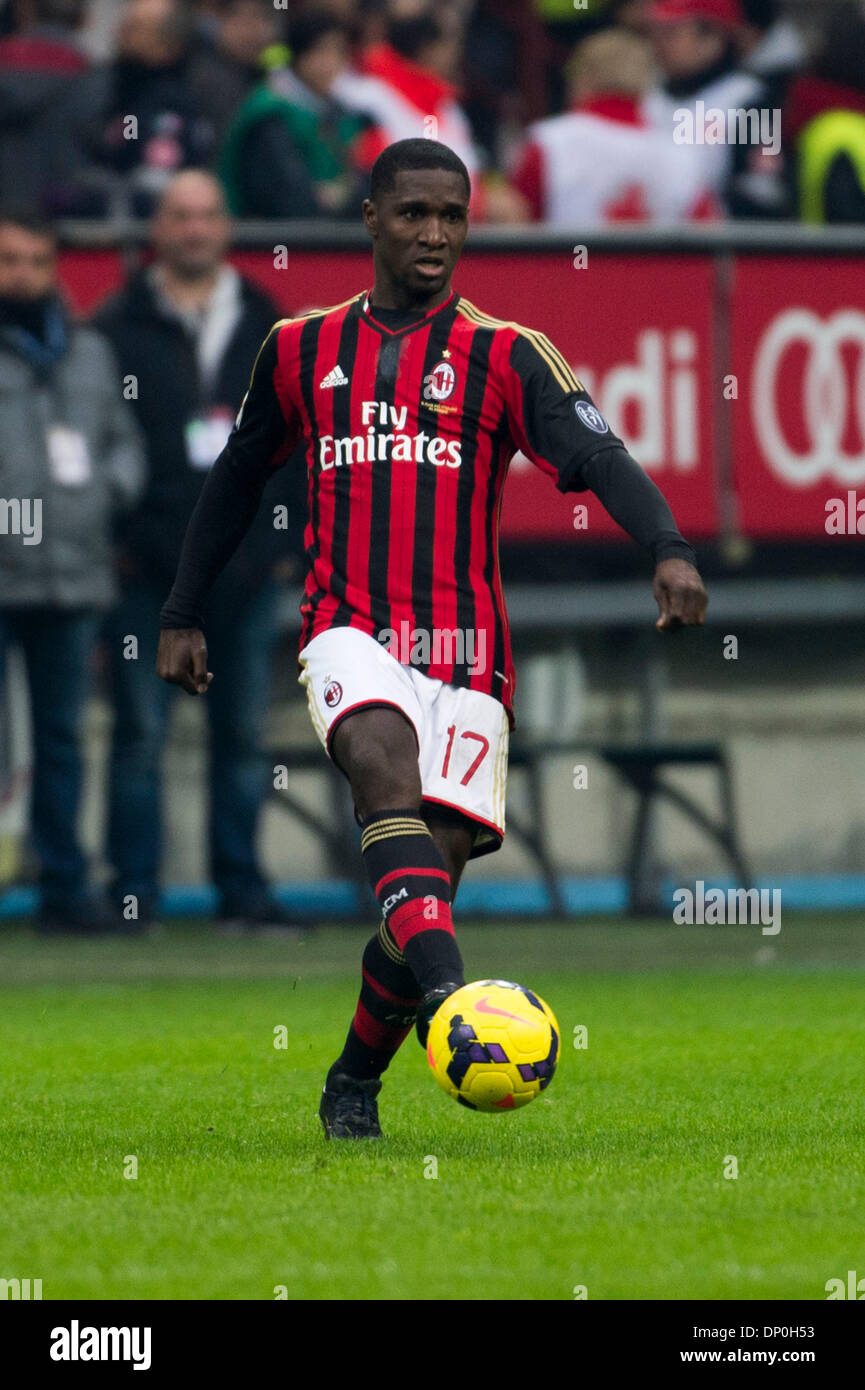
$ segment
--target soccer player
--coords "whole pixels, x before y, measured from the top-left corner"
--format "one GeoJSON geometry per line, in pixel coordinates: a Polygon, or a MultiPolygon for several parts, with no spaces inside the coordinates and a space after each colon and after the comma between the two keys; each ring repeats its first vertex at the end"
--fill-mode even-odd
{"type": "Polygon", "coordinates": [[[343,1050],[326,1075],[319,1112],[327,1138],[378,1137],[380,1078],[414,1023],[423,1046],[434,1011],[465,979],[450,913],[466,861],[499,848],[503,837],[508,735],[513,719],[514,671],[498,561],[498,510],[509,460],[519,448],[564,492],[593,490],[613,517],[653,557],[660,629],[703,623],[707,600],[691,548],[679,534],[665,499],[616,437],[557,349],[541,332],[493,319],[452,289],[451,280],[467,236],[470,181],[464,164],[446,145],[410,138],[387,147],[374,166],[362,216],[373,243],[374,286],[339,306],[277,323],[261,347],[235,428],[209,475],[188,527],[174,586],[162,610],[157,672],[191,694],[205,694],[211,681],[200,613],[210,587],[250,524],[268,478],[304,439],[309,483],[308,561],[299,662],[315,730],[330,757],[349,779],[362,832],[361,851],[383,920],[363,953],[361,993],[343,1050]]]}

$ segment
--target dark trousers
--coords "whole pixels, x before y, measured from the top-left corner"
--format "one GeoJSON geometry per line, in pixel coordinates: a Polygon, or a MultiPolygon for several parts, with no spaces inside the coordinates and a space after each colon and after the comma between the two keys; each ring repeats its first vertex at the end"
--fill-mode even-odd
{"type": "Polygon", "coordinates": [[[31,833],[33,849],[38,861],[43,911],[60,913],[83,906],[87,900],[86,863],[78,840],[77,827],[83,776],[80,740],[82,718],[92,682],[92,652],[99,626],[99,615],[87,610],[62,611],[55,608],[0,608],[0,683],[5,675],[6,653],[13,642],[23,651],[29,693],[33,744],[33,775],[31,793],[31,833]]]}
{"type": "MultiPolygon", "coordinates": [[[[208,667],[215,675],[204,702],[209,724],[209,863],[211,877],[221,896],[221,911],[227,915],[242,915],[267,902],[267,886],[257,863],[255,840],[259,816],[268,788],[269,768],[260,745],[269,700],[272,657],[278,633],[278,587],[269,583],[245,606],[225,619],[216,614],[207,622],[208,667]]],[[[115,891],[138,896],[140,916],[149,916],[156,908],[162,852],[161,761],[173,689],[155,675],[160,609],[165,596],[162,587],[139,582],[129,587],[106,623],[115,719],[109,773],[108,856],[115,873],[115,891]],[[139,652],[135,660],[124,659],[126,637],[136,636],[139,652]]]]}

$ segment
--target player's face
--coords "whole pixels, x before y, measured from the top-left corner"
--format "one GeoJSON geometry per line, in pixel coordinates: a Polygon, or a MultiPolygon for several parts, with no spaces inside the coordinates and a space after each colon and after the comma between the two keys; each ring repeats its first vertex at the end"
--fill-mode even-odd
{"type": "Polygon", "coordinates": [[[468,231],[468,201],[464,181],[458,174],[442,169],[402,170],[396,176],[394,188],[374,202],[367,200],[364,204],[364,220],[374,240],[377,278],[383,277],[406,302],[431,300],[438,296],[444,298],[449,291],[450,280],[462,251],[468,231]]]}

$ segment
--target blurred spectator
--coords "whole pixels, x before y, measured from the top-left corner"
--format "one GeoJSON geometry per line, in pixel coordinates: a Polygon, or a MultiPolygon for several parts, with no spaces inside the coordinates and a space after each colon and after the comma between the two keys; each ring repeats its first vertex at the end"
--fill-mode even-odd
{"type": "Polygon", "coordinates": [[[529,204],[533,218],[557,226],[587,227],[616,221],[654,221],[677,222],[716,215],[718,210],[706,184],[701,162],[693,148],[678,145],[648,125],[640,107],[653,76],[651,48],[635,34],[614,29],[593,36],[580,43],[569,66],[570,112],[540,122],[530,128],[514,182],[529,204]]]}
{"type": "Polygon", "coordinates": [[[40,928],[50,931],[90,932],[120,925],[120,914],[113,915],[88,884],[86,865],[76,832],[82,780],[80,726],[90,685],[91,656],[101,614],[116,596],[111,563],[111,516],[134,501],[142,484],[143,457],[134,419],[126,403],[111,348],[98,331],[71,323],[58,295],[56,243],[50,226],[19,215],[0,215],[0,470],[6,507],[20,505],[20,526],[0,542],[0,681],[8,648],[15,642],[23,652],[30,698],[34,766],[31,802],[31,832],[41,888],[40,928]]]}
{"type": "Polygon", "coordinates": [[[865,15],[859,6],[849,6],[829,16],[817,56],[807,72],[795,79],[790,89],[784,115],[785,139],[795,152],[793,173],[800,217],[808,223],[865,223],[865,15]]]}
{"type": "MultiPolygon", "coordinates": [[[[116,892],[137,894],[141,917],[150,918],[156,909],[162,852],[160,764],[172,691],[154,675],[160,608],[172,584],[185,528],[208,471],[224,445],[248,385],[250,365],[278,315],[271,301],[244,279],[224,260],[231,232],[221,187],[212,174],[190,170],[177,175],[165,192],[151,227],[155,257],[100,314],[98,320],[115,344],[122,371],[137,381],[136,409],[146,442],[149,471],[144,497],[119,534],[123,597],[108,623],[115,724],[110,766],[108,855],[116,877],[116,892]],[[124,660],[124,638],[131,633],[138,638],[138,660],[124,660]]],[[[256,858],[256,830],[269,779],[259,743],[269,700],[271,657],[278,633],[278,587],[275,574],[280,559],[300,555],[306,514],[304,469],[288,466],[269,485],[255,524],[215,587],[204,621],[215,675],[205,706],[210,728],[209,783],[209,848],[211,876],[219,892],[221,917],[249,924],[285,924],[286,916],[272,900],[256,858]],[[274,503],[288,506],[289,531],[274,529],[274,503]]]]}
{"type": "Polygon", "coordinates": [[[548,110],[555,114],[562,111],[568,100],[566,65],[576,44],[600,30],[610,26],[625,27],[642,34],[648,27],[647,15],[648,0],[585,0],[584,4],[573,0],[533,0],[533,8],[544,23],[548,39],[549,49],[543,75],[547,90],[548,110]]]}
{"type": "Polygon", "coordinates": [[[471,8],[464,40],[462,63],[464,92],[463,105],[478,144],[496,167],[504,167],[509,163],[527,122],[543,118],[549,111],[547,80],[549,41],[539,17],[521,0],[478,0],[471,8]]]}
{"type": "Polygon", "coordinates": [[[563,36],[571,44],[584,38],[606,18],[606,13],[611,6],[613,0],[597,0],[593,4],[583,3],[575,4],[573,0],[533,0],[534,8],[548,27],[555,29],[560,29],[563,36]]]}
{"type": "Polygon", "coordinates": [[[139,216],[149,215],[175,171],[207,161],[213,148],[209,124],[197,114],[188,81],[188,61],[193,17],[181,0],[127,0],[117,38],[116,59],[103,70],[103,123],[96,154],[99,162],[121,179],[111,211],[139,216]]]}
{"type": "Polygon", "coordinates": [[[644,37],[648,36],[650,28],[649,12],[650,0],[613,0],[610,10],[611,20],[619,27],[626,28],[644,37]]]}
{"type": "Polygon", "coordinates": [[[281,35],[280,17],[270,0],[220,0],[216,13],[212,40],[201,41],[190,57],[187,74],[191,98],[197,114],[208,123],[214,150],[222,146],[232,116],[262,77],[262,58],[269,48],[277,43],[281,35]]]}
{"type": "Polygon", "coordinates": [[[806,57],[805,43],[795,23],[782,12],[779,0],[742,0],[744,23],[739,29],[737,36],[744,69],[762,80],[770,103],[774,107],[782,106],[790,82],[794,74],[803,67],[806,57]]]}
{"type": "Polygon", "coordinates": [[[527,216],[523,198],[499,176],[483,182],[480,177],[480,161],[466,114],[459,102],[457,84],[461,60],[461,29],[458,23],[446,23],[425,5],[414,17],[389,20],[386,41],[367,47],[360,56],[357,71],[346,70],[333,85],[333,94],[351,108],[365,112],[377,128],[378,141],[367,141],[368,163],[386,146],[404,138],[432,137],[450,146],[465,162],[473,181],[472,212],[476,218],[499,222],[519,222],[527,216]]]}
{"type": "Polygon", "coordinates": [[[98,93],[88,77],[89,62],[76,39],[86,11],[86,0],[34,0],[33,23],[0,40],[0,189],[14,191],[17,204],[47,215],[82,214],[95,210],[81,184],[90,126],[98,106],[98,93]]]}
{"type": "Polygon", "coordinates": [[[357,216],[362,192],[360,164],[372,165],[375,150],[364,159],[361,133],[369,127],[369,119],[349,110],[332,96],[338,77],[349,65],[349,35],[342,22],[321,13],[311,13],[296,20],[291,27],[292,66],[279,69],[252,93],[236,114],[220,157],[219,168],[232,211],[241,216],[295,218],[357,216]]]}
{"type": "Polygon", "coordinates": [[[533,7],[544,24],[549,42],[549,60],[546,66],[548,108],[554,115],[562,111],[567,101],[567,90],[564,67],[576,44],[609,23],[613,0],[598,0],[592,4],[575,5],[572,0],[533,0],[533,7]]]}
{"type": "MultiPolygon", "coordinates": [[[[766,90],[763,80],[742,68],[735,38],[745,21],[741,0],[655,0],[649,9],[652,37],[661,80],[648,97],[644,106],[649,119],[665,137],[673,139],[683,113],[690,113],[693,132],[692,141],[698,149],[710,187],[725,206],[735,199],[737,216],[764,210],[750,207],[746,187],[733,186],[754,156],[762,169],[768,146],[738,144],[738,128],[732,115],[734,139],[730,140],[730,116],[738,110],[765,110],[766,90]],[[720,142],[707,127],[720,111],[724,128],[720,142]]],[[[774,138],[780,142],[780,125],[772,120],[774,138]]],[[[774,152],[778,177],[781,171],[780,150],[774,152]]]]}
{"type": "MultiPolygon", "coordinates": [[[[737,38],[744,71],[753,75],[761,82],[760,105],[775,113],[782,113],[790,81],[805,60],[805,44],[796,26],[780,12],[778,0],[742,0],[745,23],[738,29],[737,38]]],[[[732,173],[726,196],[728,209],[733,217],[791,217],[794,213],[784,148],[775,153],[770,149],[754,145],[738,147],[734,153],[732,173]]],[[[773,115],[773,121],[781,122],[780,115],[773,115]]]]}
{"type": "Polygon", "coordinates": [[[458,100],[457,81],[460,54],[458,34],[447,31],[430,10],[424,10],[414,18],[390,21],[387,32],[387,41],[367,48],[360,56],[358,72],[346,70],[333,83],[332,93],[348,107],[367,113],[379,130],[378,153],[388,145],[405,138],[431,136],[450,146],[463,160],[472,176],[478,171],[478,161],[468,122],[458,100]]]}

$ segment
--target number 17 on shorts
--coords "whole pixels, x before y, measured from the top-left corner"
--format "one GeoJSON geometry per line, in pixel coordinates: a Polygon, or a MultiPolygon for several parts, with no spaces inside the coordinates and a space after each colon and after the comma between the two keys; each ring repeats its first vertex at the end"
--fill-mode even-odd
{"type": "Polygon", "coordinates": [[[401,663],[370,636],[343,626],[317,635],[300,654],[301,683],[306,688],[312,722],[321,741],[330,754],[333,734],[341,720],[364,708],[391,706],[401,712],[416,733],[423,800],[459,810],[475,824],[476,834],[473,857],[498,848],[504,835],[509,725],[504,705],[486,693],[449,684],[429,676],[408,664],[401,663]]]}

